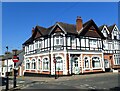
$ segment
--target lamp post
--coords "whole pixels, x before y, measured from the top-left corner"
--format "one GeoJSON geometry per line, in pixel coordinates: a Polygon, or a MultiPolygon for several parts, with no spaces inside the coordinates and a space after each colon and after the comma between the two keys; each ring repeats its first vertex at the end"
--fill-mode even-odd
{"type": "Polygon", "coordinates": [[[56,72],[56,60],[55,55],[54,53],[53,61],[55,64],[55,79],[57,79],[56,72]]]}
{"type": "Polygon", "coordinates": [[[7,76],[6,81],[6,90],[10,89],[9,88],[9,83],[8,70],[8,46],[6,46],[7,52],[7,69],[6,78],[7,76]]]}
{"type": "MultiPolygon", "coordinates": [[[[13,84],[14,83],[13,87],[15,88],[16,86],[16,81],[17,83],[16,78],[16,62],[14,62],[14,77],[13,82],[14,80],[13,84]]],[[[17,60],[17,50],[16,49],[11,51],[13,51],[13,59],[15,59],[16,58],[17,60]]]]}

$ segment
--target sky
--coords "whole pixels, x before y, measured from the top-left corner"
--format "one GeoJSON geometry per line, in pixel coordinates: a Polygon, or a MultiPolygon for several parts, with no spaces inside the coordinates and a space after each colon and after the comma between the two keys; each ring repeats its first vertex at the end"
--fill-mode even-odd
{"type": "Polygon", "coordinates": [[[6,46],[8,46],[9,50],[10,51],[14,49],[22,49],[22,44],[31,36],[32,32],[31,29],[37,25],[42,26],[47,28],[47,27],[51,26],[57,22],[57,21],[62,22],[73,24],[77,23],[76,22],[76,18],[77,16],[81,16],[83,20],[83,23],[87,22],[88,20],[93,19],[98,26],[105,24],[109,25],[116,24],[118,25],[118,3],[116,2],[58,2],[55,3],[51,2],[25,2],[3,2],[2,5],[2,54],[4,54],[6,50],[6,46]]]}

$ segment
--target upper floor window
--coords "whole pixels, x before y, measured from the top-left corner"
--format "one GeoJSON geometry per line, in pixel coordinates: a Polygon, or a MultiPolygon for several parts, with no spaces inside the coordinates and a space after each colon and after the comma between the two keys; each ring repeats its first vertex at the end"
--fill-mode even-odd
{"type": "Polygon", "coordinates": [[[114,39],[117,39],[117,36],[114,36],[114,39]]]}
{"type": "Polygon", "coordinates": [[[75,44],[75,37],[71,37],[71,40],[72,44],[75,44]]]}
{"type": "Polygon", "coordinates": [[[89,42],[90,42],[90,46],[96,46],[97,45],[97,41],[93,39],[90,39],[89,42]]]}
{"type": "Polygon", "coordinates": [[[61,36],[55,36],[55,45],[63,45],[63,37],[61,36]]]}

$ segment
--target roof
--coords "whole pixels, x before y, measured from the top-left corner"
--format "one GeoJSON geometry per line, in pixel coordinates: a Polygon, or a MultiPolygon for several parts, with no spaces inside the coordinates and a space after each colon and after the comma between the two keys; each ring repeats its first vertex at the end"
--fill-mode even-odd
{"type": "MultiPolygon", "coordinates": [[[[13,53],[12,52],[8,52],[10,53],[4,55],[3,58],[4,60],[9,59],[11,59],[13,57],[13,53]]],[[[19,50],[17,51],[17,55],[18,55],[23,52],[25,51],[23,50],[19,50]]]]}
{"type": "Polygon", "coordinates": [[[94,32],[90,32],[86,35],[89,36],[98,37],[97,34],[97,33],[103,38],[101,39],[105,39],[104,35],[103,35],[93,20],[92,19],[87,22],[83,24],[83,28],[80,33],[80,34],[78,35],[83,36],[88,32],[88,29],[92,26],[90,25],[94,26],[97,32],[98,33],[94,32]]]}
{"type": "Polygon", "coordinates": [[[102,31],[103,27],[106,26],[108,26],[104,24],[104,25],[99,26],[99,30],[102,31]]]}
{"type": "Polygon", "coordinates": [[[61,22],[58,22],[58,23],[67,33],[78,34],[76,30],[76,25],[72,24],[65,23],[61,22]]]}
{"type": "Polygon", "coordinates": [[[113,28],[114,28],[116,24],[114,24],[110,26],[109,25],[108,29],[110,33],[111,34],[113,30],[113,28]]]}
{"type": "MultiPolygon", "coordinates": [[[[83,28],[81,32],[79,34],[76,30],[76,25],[72,24],[65,23],[61,22],[55,22],[57,23],[47,28],[42,27],[37,25],[35,28],[35,30],[31,37],[26,41],[22,44],[25,45],[26,45],[34,42],[32,41],[34,40],[36,35],[37,35],[37,39],[38,38],[42,36],[48,36],[51,31],[54,27],[54,26],[58,24],[58,26],[59,24],[61,28],[62,26],[62,30],[63,28],[65,32],[69,34],[76,34],[81,36],[85,36],[84,35],[87,31],[87,29],[89,29],[91,25],[92,24],[96,29],[99,35],[103,38],[106,38],[104,36],[99,29],[92,19],[83,24],[83,28]]],[[[92,36],[96,37],[96,34],[93,33],[92,36]]]]}

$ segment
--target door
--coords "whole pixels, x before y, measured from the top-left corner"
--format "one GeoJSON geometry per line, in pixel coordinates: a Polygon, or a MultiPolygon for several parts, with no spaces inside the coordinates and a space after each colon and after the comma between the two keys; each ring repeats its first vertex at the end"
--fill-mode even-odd
{"type": "Polygon", "coordinates": [[[72,66],[72,73],[77,74],[81,73],[80,72],[80,69],[78,63],[79,61],[77,57],[75,57],[74,59],[73,57],[72,66]]]}
{"type": "Polygon", "coordinates": [[[104,67],[106,68],[110,68],[109,62],[106,58],[104,61],[104,67]]]}

